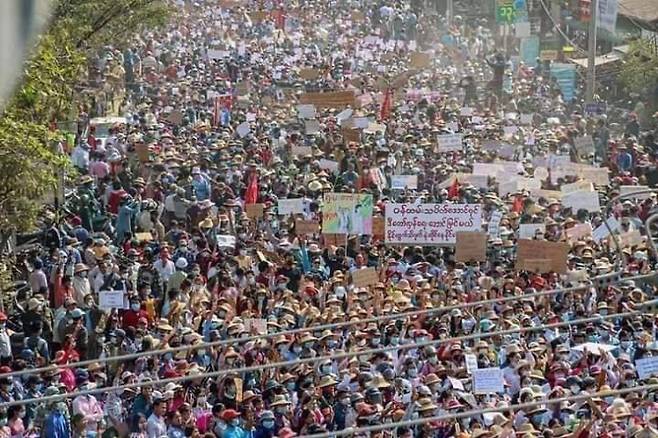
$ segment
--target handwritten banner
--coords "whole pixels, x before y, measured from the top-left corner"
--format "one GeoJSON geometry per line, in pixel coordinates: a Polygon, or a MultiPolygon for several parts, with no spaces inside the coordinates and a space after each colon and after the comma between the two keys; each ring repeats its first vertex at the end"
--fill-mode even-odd
{"type": "Polygon", "coordinates": [[[392,244],[450,245],[456,244],[456,232],[461,231],[481,231],[482,209],[481,204],[421,204],[417,205],[405,204],[386,204],[385,241],[392,244]]]}
{"type": "Polygon", "coordinates": [[[312,104],[319,108],[335,108],[349,106],[354,106],[355,102],[355,95],[353,91],[333,91],[329,92],[315,92],[305,93],[300,96],[300,103],[305,104],[312,104]]]}
{"type": "Polygon", "coordinates": [[[488,235],[484,232],[460,232],[462,231],[456,233],[456,251],[455,256],[456,260],[461,262],[480,261],[486,261],[486,256],[488,235]]]}
{"type": "Polygon", "coordinates": [[[448,134],[444,135],[437,135],[437,152],[442,152],[461,151],[463,147],[462,144],[462,134],[448,134]]]}
{"type": "Polygon", "coordinates": [[[519,239],[517,252],[516,269],[545,273],[551,272],[566,273],[567,263],[567,256],[570,246],[566,243],[562,243],[539,240],[535,240],[519,239]]]}

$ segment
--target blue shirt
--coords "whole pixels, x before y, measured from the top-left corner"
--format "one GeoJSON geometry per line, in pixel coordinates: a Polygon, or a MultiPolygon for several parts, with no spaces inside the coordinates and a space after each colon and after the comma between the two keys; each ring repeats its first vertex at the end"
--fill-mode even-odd
{"type": "Polygon", "coordinates": [[[227,427],[223,434],[222,438],[247,438],[249,434],[243,429],[241,427],[232,425],[227,425],[227,427]]]}
{"type": "Polygon", "coordinates": [[[69,438],[71,435],[70,428],[68,422],[64,416],[59,410],[55,410],[48,416],[45,422],[44,427],[44,436],[51,438],[69,438]]]}

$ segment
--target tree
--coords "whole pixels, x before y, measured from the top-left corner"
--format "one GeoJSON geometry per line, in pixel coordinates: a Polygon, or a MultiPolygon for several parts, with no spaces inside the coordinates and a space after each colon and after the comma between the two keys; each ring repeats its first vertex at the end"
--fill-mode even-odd
{"type": "Polygon", "coordinates": [[[107,43],[119,48],[130,43],[130,35],[165,23],[171,11],[167,1],[160,0],[61,0],[54,10],[51,28],[39,38],[32,58],[26,62],[23,81],[5,108],[0,124],[0,234],[6,236],[13,231],[26,231],[33,227],[41,209],[43,196],[57,184],[57,172],[72,169],[67,157],[56,152],[54,145],[61,134],[50,128],[56,120],[68,120],[82,97],[76,93],[76,86],[83,78],[89,57],[96,53],[107,43]]]}
{"type": "Polygon", "coordinates": [[[648,93],[652,96],[658,83],[658,56],[656,53],[656,48],[647,40],[643,39],[639,39],[630,43],[629,49],[623,60],[623,64],[619,76],[620,81],[627,87],[629,91],[644,94],[648,93]]]}

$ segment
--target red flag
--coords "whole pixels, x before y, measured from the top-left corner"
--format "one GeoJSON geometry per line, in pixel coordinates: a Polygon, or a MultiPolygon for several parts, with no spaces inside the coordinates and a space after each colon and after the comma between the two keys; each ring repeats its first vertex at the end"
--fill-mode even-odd
{"type": "Polygon", "coordinates": [[[245,204],[253,204],[257,203],[258,193],[259,189],[258,184],[258,179],[257,175],[252,175],[249,185],[245,194],[245,204]]]}
{"type": "Polygon", "coordinates": [[[384,99],[383,99],[380,111],[380,120],[386,120],[390,118],[392,107],[392,91],[389,87],[385,93],[384,99]]]}
{"type": "Polygon", "coordinates": [[[456,177],[454,181],[451,185],[448,190],[448,195],[449,199],[458,198],[459,196],[460,185],[457,178],[456,177]]]}
{"type": "Polygon", "coordinates": [[[523,197],[521,196],[516,196],[513,203],[512,207],[512,211],[520,214],[523,210],[523,197]]]}

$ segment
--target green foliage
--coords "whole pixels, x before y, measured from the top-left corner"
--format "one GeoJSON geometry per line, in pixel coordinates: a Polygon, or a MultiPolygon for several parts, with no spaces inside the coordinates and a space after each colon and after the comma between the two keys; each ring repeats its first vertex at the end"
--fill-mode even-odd
{"type": "Polygon", "coordinates": [[[70,120],[80,98],[75,91],[75,85],[83,79],[88,57],[107,44],[122,47],[131,43],[130,37],[143,30],[157,27],[165,23],[171,11],[166,0],[61,0],[56,6],[49,31],[40,37],[32,58],[26,62],[23,81],[8,104],[0,121],[0,235],[7,235],[11,230],[21,231],[31,229],[43,204],[44,195],[54,190],[58,171],[71,171],[68,158],[55,152],[52,141],[62,135],[48,129],[52,122],[59,120],[70,120]]]}
{"type": "Polygon", "coordinates": [[[624,59],[624,63],[619,75],[619,80],[632,92],[643,93],[654,88],[658,82],[658,56],[655,49],[648,40],[638,39],[630,44],[629,50],[624,59]]]}

